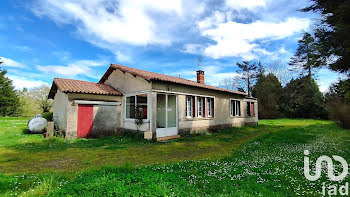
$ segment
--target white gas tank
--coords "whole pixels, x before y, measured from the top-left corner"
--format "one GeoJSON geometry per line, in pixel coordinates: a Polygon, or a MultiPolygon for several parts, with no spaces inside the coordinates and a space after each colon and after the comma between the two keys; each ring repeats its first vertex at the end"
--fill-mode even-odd
{"type": "Polygon", "coordinates": [[[33,133],[35,133],[39,134],[44,133],[46,129],[48,124],[46,119],[44,118],[42,118],[41,114],[37,114],[35,117],[30,120],[29,119],[28,126],[29,130],[33,133]]]}

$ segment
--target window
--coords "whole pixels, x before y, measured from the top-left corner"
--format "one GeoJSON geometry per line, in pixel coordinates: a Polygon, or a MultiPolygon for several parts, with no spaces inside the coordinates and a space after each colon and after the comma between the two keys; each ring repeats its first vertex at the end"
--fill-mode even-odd
{"type": "Polygon", "coordinates": [[[193,114],[193,110],[192,106],[193,108],[192,102],[193,98],[191,96],[187,96],[186,99],[186,115],[187,117],[191,117],[193,114]]]}
{"type": "Polygon", "coordinates": [[[186,117],[214,117],[214,98],[207,97],[187,96],[186,97],[186,117]]]}
{"type": "Polygon", "coordinates": [[[208,111],[207,109],[208,114],[207,115],[208,117],[212,117],[212,110],[213,112],[212,107],[212,99],[211,98],[207,98],[207,105],[208,111]]]}
{"type": "Polygon", "coordinates": [[[203,98],[199,97],[198,98],[198,117],[202,117],[203,115],[203,98]]]}
{"type": "Polygon", "coordinates": [[[241,108],[240,101],[236,100],[231,100],[230,105],[230,115],[233,116],[241,116],[241,108]]]}
{"type": "Polygon", "coordinates": [[[255,116],[254,111],[254,102],[247,102],[247,116],[255,116]]]}
{"type": "Polygon", "coordinates": [[[136,114],[136,110],[140,110],[140,114],[142,118],[143,119],[147,119],[148,115],[148,109],[147,98],[147,94],[141,94],[139,95],[126,97],[126,118],[135,119],[137,112],[136,114]]]}

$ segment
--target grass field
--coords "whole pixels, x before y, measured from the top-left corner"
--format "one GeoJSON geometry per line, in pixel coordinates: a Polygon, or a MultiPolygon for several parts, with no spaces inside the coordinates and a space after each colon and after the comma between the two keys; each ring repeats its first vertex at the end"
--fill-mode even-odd
{"type": "MultiPolygon", "coordinates": [[[[295,196],[299,195],[320,196],[322,182],[330,183],[325,176],[314,182],[307,181],[303,174],[303,168],[304,150],[310,150],[310,160],[315,161],[320,155],[340,155],[350,163],[350,130],[342,129],[330,121],[281,119],[275,120],[261,120],[258,126],[225,129],[218,133],[199,136],[192,136],[164,143],[149,142],[139,139],[114,137],[95,139],[85,139],[67,140],[59,138],[46,139],[39,135],[31,135],[22,133],[26,126],[27,119],[21,118],[0,118],[0,195],[7,196],[57,196],[74,195],[94,196],[109,195],[146,196],[150,195],[165,196],[201,196],[205,195],[264,196],[295,196]]],[[[342,182],[350,182],[349,176],[342,182]]]]}

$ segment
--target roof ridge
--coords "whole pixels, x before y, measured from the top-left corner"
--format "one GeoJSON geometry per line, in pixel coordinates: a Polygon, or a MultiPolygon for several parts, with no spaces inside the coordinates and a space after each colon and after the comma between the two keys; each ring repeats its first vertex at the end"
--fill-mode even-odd
{"type": "Polygon", "coordinates": [[[112,65],[125,67],[131,69],[139,70],[140,71],[144,71],[155,74],[159,75],[163,75],[167,77],[173,77],[177,79],[187,80],[188,81],[198,83],[195,81],[183,78],[180,78],[178,77],[165,74],[153,72],[154,71],[149,71],[140,69],[127,66],[118,64],[112,64],[112,65]]]}
{"type": "Polygon", "coordinates": [[[74,79],[62,78],[54,78],[55,81],[55,79],[62,80],[60,79],[64,80],[68,80],[77,81],[83,82],[94,83],[98,84],[100,82],[94,82],[83,80],[74,79]]]}
{"type": "Polygon", "coordinates": [[[106,84],[98,83],[89,81],[85,81],[73,79],[58,78],[54,78],[50,91],[49,96],[49,98],[54,98],[54,96],[58,89],[63,92],[68,93],[82,93],[91,94],[110,95],[123,95],[120,91],[113,87],[106,84]]]}
{"type": "Polygon", "coordinates": [[[124,72],[133,73],[149,81],[149,80],[156,79],[163,81],[168,81],[157,77],[156,76],[160,76],[165,78],[167,77],[171,77],[174,81],[168,80],[170,82],[193,86],[203,88],[211,89],[215,90],[228,92],[238,94],[247,95],[246,93],[238,91],[231,90],[219,87],[206,84],[198,83],[198,82],[186,79],[164,74],[154,72],[135,68],[130,67],[118,64],[114,64],[112,63],[110,67],[103,77],[101,78],[100,82],[104,82],[105,78],[109,75],[108,72],[111,68],[118,69],[124,72]],[[149,77],[139,72],[145,72],[151,75],[156,75],[155,77],[149,77]],[[194,83],[192,84],[186,84],[183,82],[181,83],[180,81],[176,82],[175,80],[181,80],[186,81],[189,83],[194,83]]]}

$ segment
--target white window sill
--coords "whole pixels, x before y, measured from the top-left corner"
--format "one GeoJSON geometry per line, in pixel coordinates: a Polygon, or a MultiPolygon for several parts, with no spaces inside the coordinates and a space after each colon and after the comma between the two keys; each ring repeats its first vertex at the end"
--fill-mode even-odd
{"type": "MultiPolygon", "coordinates": [[[[122,121],[129,122],[135,122],[136,119],[124,118],[124,120],[122,121]]],[[[145,123],[148,123],[149,121],[149,119],[143,119],[144,124],[145,123]]]]}
{"type": "Polygon", "coordinates": [[[186,121],[190,121],[205,120],[212,120],[215,118],[213,117],[186,117],[185,119],[186,121]]]}

